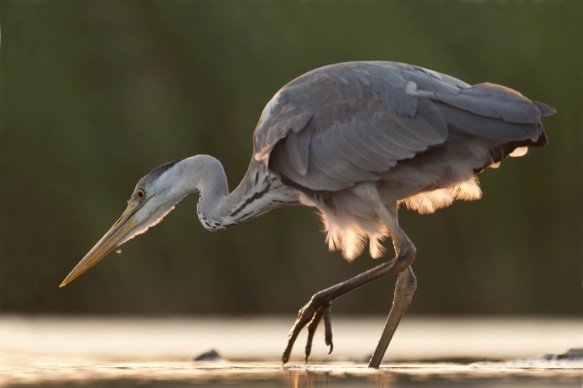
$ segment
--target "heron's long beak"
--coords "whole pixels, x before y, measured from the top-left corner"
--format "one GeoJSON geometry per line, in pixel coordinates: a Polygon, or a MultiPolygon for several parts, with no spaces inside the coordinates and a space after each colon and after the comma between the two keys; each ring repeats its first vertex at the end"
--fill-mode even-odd
{"type": "Polygon", "coordinates": [[[97,243],[74,268],[63,281],[59,287],[63,287],[87,271],[110,253],[115,250],[124,242],[124,238],[136,227],[136,220],[134,216],[139,207],[134,204],[130,203],[127,208],[119,219],[97,243]]]}

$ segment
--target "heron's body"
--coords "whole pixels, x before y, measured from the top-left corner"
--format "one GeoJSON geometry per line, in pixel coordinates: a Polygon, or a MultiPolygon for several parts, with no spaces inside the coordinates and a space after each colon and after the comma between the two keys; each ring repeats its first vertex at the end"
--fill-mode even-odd
{"type": "Polygon", "coordinates": [[[284,358],[286,362],[298,332],[308,323],[308,355],[314,330],[323,317],[326,327],[326,342],[331,345],[329,303],[342,294],[371,281],[393,274],[399,275],[392,309],[382,338],[370,365],[378,367],[389,341],[410,301],[416,284],[411,267],[416,249],[397,223],[397,207],[402,203],[421,213],[430,213],[459,199],[474,200],[482,196],[475,174],[511,154],[524,154],[525,147],[543,145],[547,142],[540,118],[555,112],[548,105],[532,101],[512,89],[487,83],[472,86],[449,76],[415,66],[389,62],[349,62],[316,69],[297,78],[278,91],[265,107],[254,134],[254,153],[245,177],[233,192],[229,193],[225,174],[220,163],[214,157],[199,155],[158,167],[139,182],[124,216],[88,254],[63,283],[71,281],[112,250],[159,221],[187,194],[199,191],[198,217],[207,230],[226,229],[277,207],[295,204],[313,206],[320,212],[327,234],[329,249],[340,249],[347,260],[359,256],[367,240],[372,258],[383,254],[381,241],[391,236],[396,254],[395,258],[347,281],[317,293],[301,311],[292,330],[284,358]],[[131,223],[131,229],[118,231],[126,221],[131,223]]]}

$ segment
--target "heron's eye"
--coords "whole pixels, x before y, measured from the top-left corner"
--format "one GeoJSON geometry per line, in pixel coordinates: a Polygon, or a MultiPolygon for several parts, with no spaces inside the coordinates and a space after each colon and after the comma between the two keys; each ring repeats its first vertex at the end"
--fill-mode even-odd
{"type": "Polygon", "coordinates": [[[137,190],[136,193],[137,198],[141,200],[145,199],[146,195],[144,190],[140,188],[140,189],[137,190]]]}

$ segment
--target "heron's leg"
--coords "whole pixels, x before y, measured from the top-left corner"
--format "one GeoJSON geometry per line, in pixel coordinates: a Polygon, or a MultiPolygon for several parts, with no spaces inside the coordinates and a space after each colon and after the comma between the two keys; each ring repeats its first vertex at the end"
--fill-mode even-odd
{"type": "Polygon", "coordinates": [[[410,304],[416,289],[417,280],[410,265],[407,269],[399,273],[397,282],[395,287],[393,301],[391,308],[380,339],[374,353],[369,362],[369,367],[378,369],[393,335],[396,330],[399,323],[410,304]]]}
{"type": "MultiPolygon", "coordinates": [[[[369,362],[369,367],[378,369],[385,354],[388,346],[405,312],[408,308],[411,302],[417,286],[417,280],[410,265],[407,269],[399,273],[395,287],[392,305],[380,339],[375,350],[369,362]]],[[[385,223],[391,232],[395,251],[399,255],[400,250],[412,244],[412,243],[398,224],[398,215],[396,206],[386,206],[380,205],[376,212],[385,223]]]]}
{"type": "Polygon", "coordinates": [[[333,300],[355,289],[379,279],[392,275],[398,274],[409,267],[415,259],[416,249],[399,225],[396,216],[396,204],[388,209],[379,201],[374,204],[377,206],[379,215],[386,224],[391,234],[395,248],[396,257],[388,261],[338,284],[318,292],[314,294],[308,303],[299,311],[298,316],[288,336],[288,342],[282,358],[284,364],[288,361],[294,343],[301,330],[308,324],[308,338],[305,353],[306,361],[311,351],[312,339],[318,324],[323,317],[325,326],[325,340],[331,351],[333,346],[330,316],[330,307],[333,300]]]}

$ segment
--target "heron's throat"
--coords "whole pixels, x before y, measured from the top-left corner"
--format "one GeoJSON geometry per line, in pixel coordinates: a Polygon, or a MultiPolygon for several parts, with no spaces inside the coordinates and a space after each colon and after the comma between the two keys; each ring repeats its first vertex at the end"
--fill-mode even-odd
{"type": "Polygon", "coordinates": [[[227,229],[246,221],[274,208],[299,202],[293,191],[283,185],[276,179],[271,178],[266,170],[260,163],[252,162],[246,174],[237,188],[229,193],[227,179],[221,164],[217,159],[207,156],[198,162],[197,176],[194,180],[197,190],[200,194],[197,211],[200,222],[208,231],[214,231],[227,229]]]}
{"type": "Polygon", "coordinates": [[[207,230],[212,231],[223,230],[228,229],[257,216],[268,210],[269,210],[269,203],[264,200],[270,190],[271,186],[267,185],[255,191],[244,193],[238,188],[228,195],[211,197],[201,191],[200,199],[197,207],[197,211],[200,222],[207,230]]]}

